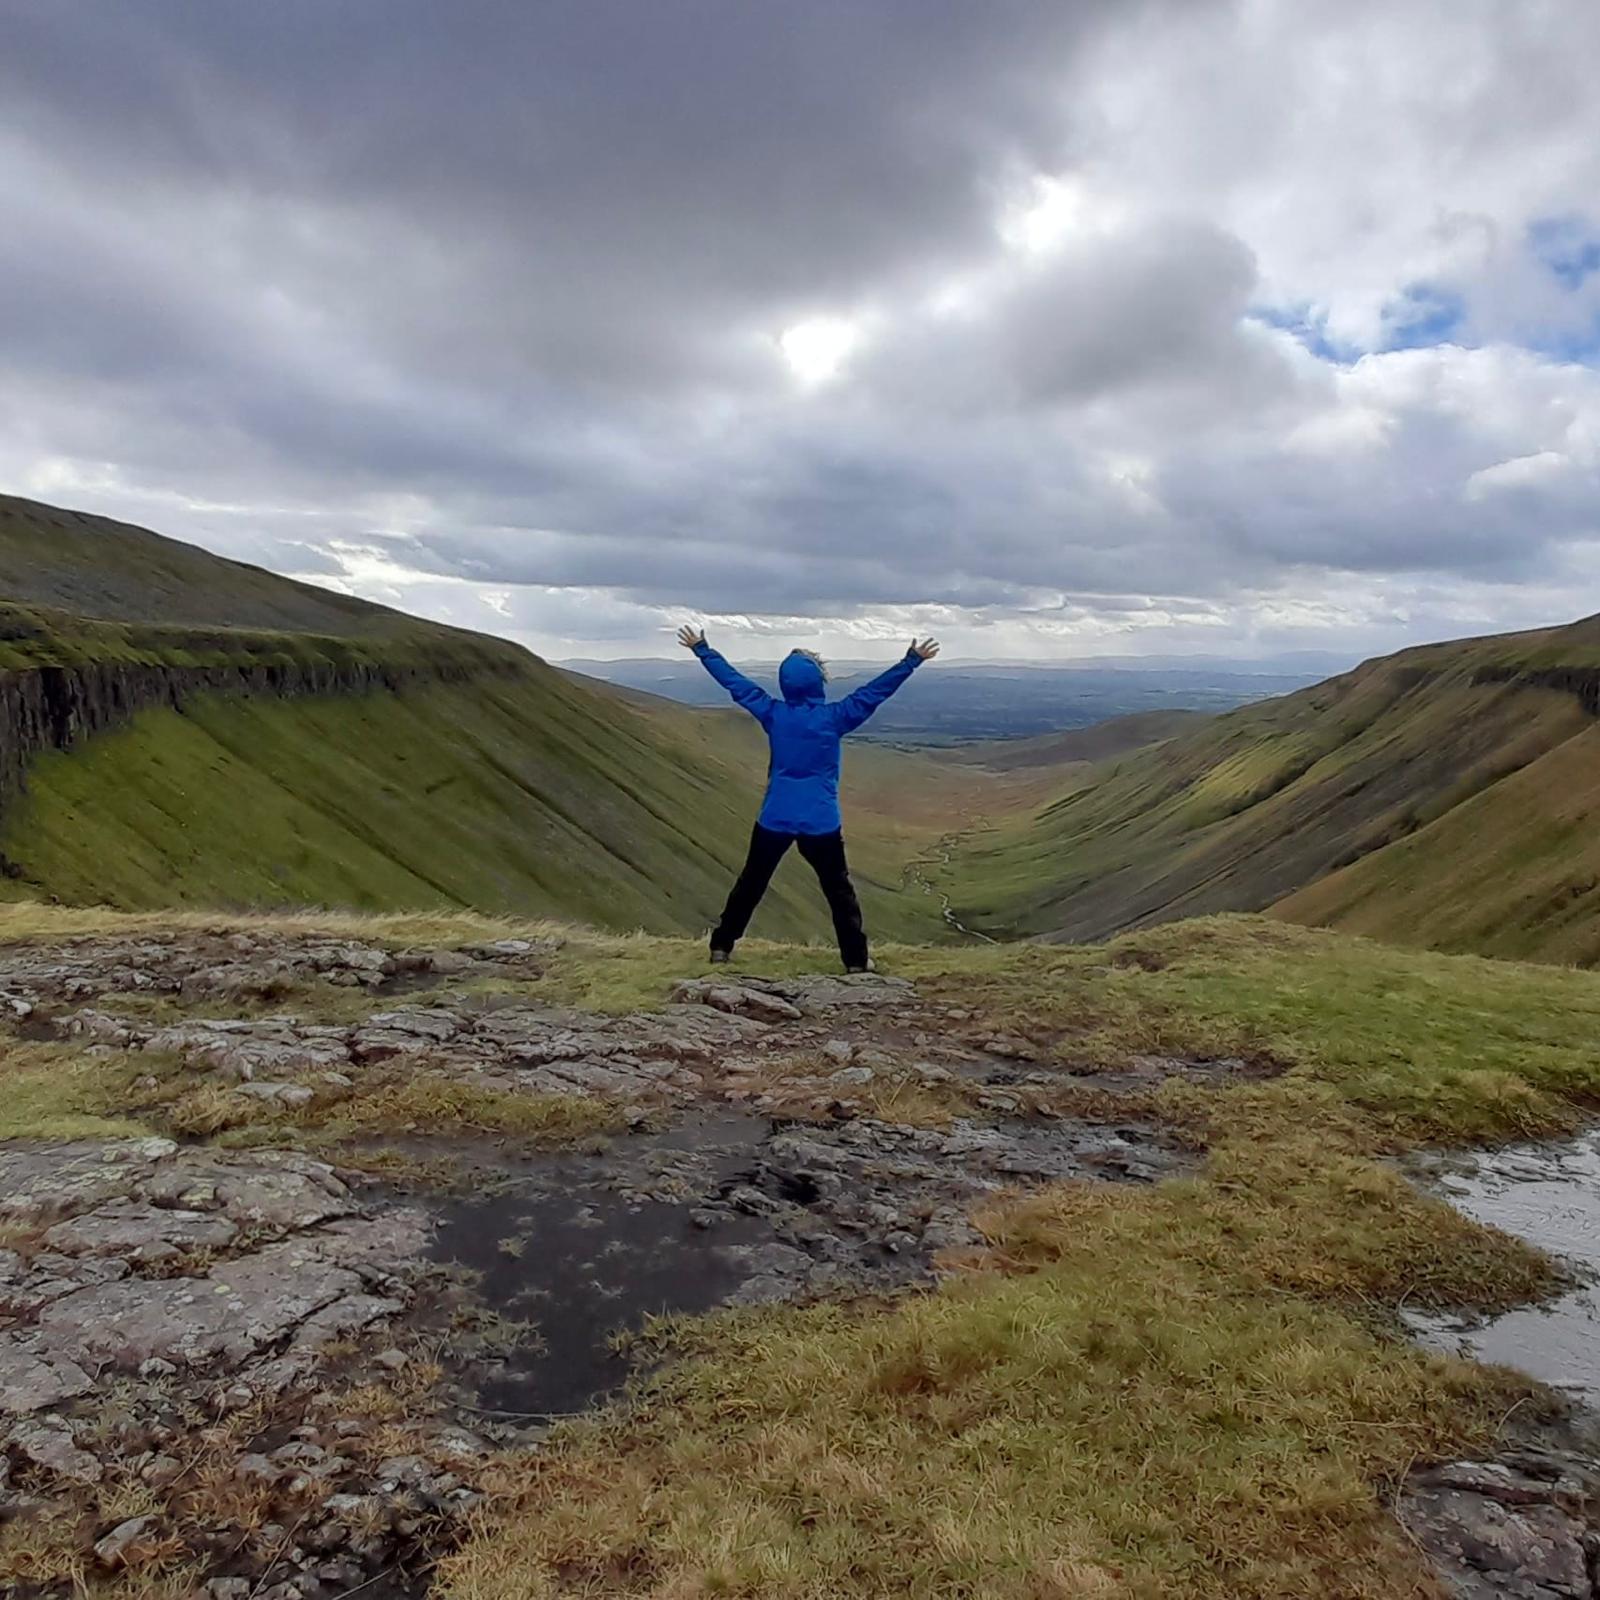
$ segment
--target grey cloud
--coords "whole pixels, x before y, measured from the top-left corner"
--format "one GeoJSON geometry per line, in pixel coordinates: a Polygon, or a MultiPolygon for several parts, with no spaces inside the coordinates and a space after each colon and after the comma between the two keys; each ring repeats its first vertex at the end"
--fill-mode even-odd
{"type": "Polygon", "coordinates": [[[962,258],[986,241],[997,185],[1009,167],[1060,159],[1067,128],[1058,75],[1110,5],[1016,0],[1003,22],[962,0],[895,0],[866,7],[838,0],[778,9],[722,0],[653,7],[609,0],[578,6],[482,4],[468,14],[419,0],[294,1],[269,7],[160,0],[139,9],[51,0],[17,7],[0,77],[11,125],[113,185],[212,201],[191,228],[229,227],[228,203],[241,201],[268,225],[249,235],[265,275],[338,310],[340,320],[449,371],[486,359],[584,384],[682,375],[690,360],[721,370],[715,347],[728,329],[962,258]]]}
{"type": "Polygon", "coordinates": [[[1243,242],[1201,219],[1165,216],[1092,237],[1035,266],[1014,269],[979,311],[971,314],[931,314],[910,322],[866,361],[862,381],[881,386],[896,403],[915,409],[931,406],[984,414],[1010,409],[1027,412],[1148,385],[1205,382],[1215,405],[1217,383],[1275,381],[1274,367],[1240,325],[1257,283],[1254,262],[1243,242]]]}

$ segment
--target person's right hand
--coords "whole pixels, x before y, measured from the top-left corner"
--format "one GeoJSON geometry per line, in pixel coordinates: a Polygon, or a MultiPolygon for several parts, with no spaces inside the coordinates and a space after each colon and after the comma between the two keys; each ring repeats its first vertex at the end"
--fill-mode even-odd
{"type": "Polygon", "coordinates": [[[692,651],[705,642],[706,637],[704,631],[685,624],[679,631],[677,636],[680,645],[692,651]]]}
{"type": "Polygon", "coordinates": [[[928,661],[938,654],[940,647],[938,641],[930,637],[920,641],[913,639],[910,649],[921,661],[928,661]]]}

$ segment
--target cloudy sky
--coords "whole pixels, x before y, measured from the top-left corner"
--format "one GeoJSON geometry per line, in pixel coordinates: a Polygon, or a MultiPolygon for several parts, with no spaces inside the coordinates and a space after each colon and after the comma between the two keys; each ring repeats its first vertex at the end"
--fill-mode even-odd
{"type": "Polygon", "coordinates": [[[795,640],[866,658],[927,629],[967,656],[1376,648],[1600,612],[1600,7],[1591,0],[804,0],[0,0],[0,488],[125,517],[248,560],[569,655],[665,654],[678,620],[703,618],[730,649],[767,658],[795,640]]]}

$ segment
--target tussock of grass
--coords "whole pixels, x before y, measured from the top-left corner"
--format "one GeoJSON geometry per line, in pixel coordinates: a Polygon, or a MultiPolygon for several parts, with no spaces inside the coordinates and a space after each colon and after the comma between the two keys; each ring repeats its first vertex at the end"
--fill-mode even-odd
{"type": "Polygon", "coordinates": [[[130,1084],[136,1073],[126,1064],[87,1056],[64,1047],[27,1043],[0,1038],[0,1139],[67,1139],[137,1136],[153,1131],[146,1125],[123,1114],[133,1098],[130,1084]]]}
{"type": "MultiPolygon", "coordinates": [[[[1167,1116],[1202,1133],[1211,1145],[1202,1176],[1162,1186],[1163,1203],[1188,1221],[1186,1251],[1208,1236],[1216,1252],[1204,1260],[1218,1275],[1245,1274],[1290,1294],[1378,1305],[1460,1306],[1499,1310],[1551,1291],[1557,1280],[1551,1262],[1540,1252],[1470,1221],[1448,1205],[1423,1195],[1393,1167],[1372,1160],[1370,1128],[1327,1085],[1291,1077],[1275,1083],[1216,1091],[1173,1082],[1159,1098],[1167,1116]]],[[[981,1221],[998,1249],[1033,1266],[1072,1241],[1072,1217],[1083,1205],[1143,1204],[1141,1192],[1092,1186],[1047,1189],[999,1208],[981,1221]]]]}
{"type": "Polygon", "coordinates": [[[243,1130],[294,1132],[304,1141],[337,1143],[365,1137],[413,1133],[443,1136],[475,1133],[505,1135],[562,1143],[618,1126],[618,1110],[604,1101],[572,1097],[519,1093],[432,1074],[367,1078],[346,1092],[318,1086],[317,1097],[305,1106],[292,1108],[244,1094],[232,1087],[206,1082],[185,1091],[165,1108],[165,1123],[178,1133],[206,1137],[243,1130]]]}
{"type": "Polygon", "coordinates": [[[1523,1297],[1548,1281],[1540,1258],[1426,1200],[1339,1145],[1352,1131],[1335,1104],[1271,1087],[1200,1179],[1143,1190],[1078,1184],[996,1207],[981,1220],[996,1244],[995,1266],[883,1311],[832,1307],[720,1317],[679,1330],[689,1360],[659,1378],[639,1409],[568,1430],[546,1454],[518,1464],[475,1541],[445,1565],[442,1590],[454,1600],[535,1600],[569,1593],[816,1600],[889,1595],[1025,1600],[1098,1594],[1193,1600],[1275,1600],[1336,1594],[1395,1600],[1430,1593],[1422,1564],[1386,1511],[1382,1494],[1417,1460],[1486,1447],[1518,1391],[1509,1377],[1425,1356],[1383,1331],[1383,1313],[1402,1298],[1523,1297]],[[1273,1128],[1268,1160],[1252,1164],[1256,1133],[1273,1128]]]}
{"type": "Polygon", "coordinates": [[[686,977],[711,975],[736,984],[744,974],[776,977],[839,971],[837,952],[829,945],[782,943],[751,939],[740,944],[733,967],[710,968],[707,948],[698,942],[640,934],[628,937],[594,939],[586,935],[568,942],[547,971],[543,991],[551,1001],[606,1013],[655,1008],[663,1005],[673,984],[686,977]]]}
{"type": "MultiPolygon", "coordinates": [[[[583,1136],[618,1125],[617,1109],[602,1101],[569,1096],[516,1093],[451,1079],[419,1076],[360,1087],[349,1098],[338,1102],[329,1116],[315,1118],[329,1134],[444,1130],[498,1133],[556,1140],[583,1136]]],[[[314,1106],[299,1113],[309,1119],[314,1106]]]]}
{"type": "Polygon", "coordinates": [[[25,1592],[26,1586],[60,1582],[80,1581],[84,1578],[86,1517],[73,1507],[50,1508],[31,1516],[10,1517],[0,1524],[0,1583],[16,1586],[14,1592],[25,1592]]]}
{"type": "Polygon", "coordinates": [[[875,1078],[869,1085],[852,1087],[846,1091],[847,1097],[862,1107],[864,1114],[876,1120],[910,1127],[947,1128],[956,1117],[970,1115],[973,1110],[973,1094],[969,1087],[960,1083],[925,1085],[911,1080],[875,1078]]]}
{"type": "Polygon", "coordinates": [[[959,1081],[926,1085],[913,1077],[878,1072],[865,1084],[833,1082],[840,1065],[816,1052],[804,1052],[792,1056],[769,1058],[736,1080],[741,1091],[748,1098],[759,1097],[763,1110],[776,1117],[801,1119],[830,1114],[829,1108],[838,1102],[847,1102],[857,1114],[878,1121],[913,1127],[946,1128],[957,1117],[972,1114],[977,1107],[973,1086],[959,1081]]]}

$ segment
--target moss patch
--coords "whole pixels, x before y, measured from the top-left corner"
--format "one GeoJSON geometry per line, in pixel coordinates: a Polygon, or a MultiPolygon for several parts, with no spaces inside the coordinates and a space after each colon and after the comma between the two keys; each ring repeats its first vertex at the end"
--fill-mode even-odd
{"type": "Polygon", "coordinates": [[[555,1144],[620,1127],[618,1110],[603,1101],[573,1097],[517,1093],[413,1069],[406,1074],[369,1074],[348,1091],[317,1085],[315,1100],[294,1109],[209,1081],[184,1089],[162,1109],[162,1122],[177,1133],[205,1137],[232,1133],[231,1144],[254,1142],[237,1136],[243,1132],[274,1141],[291,1138],[296,1144],[331,1145],[383,1135],[457,1136],[465,1134],[501,1134],[555,1144]]]}

